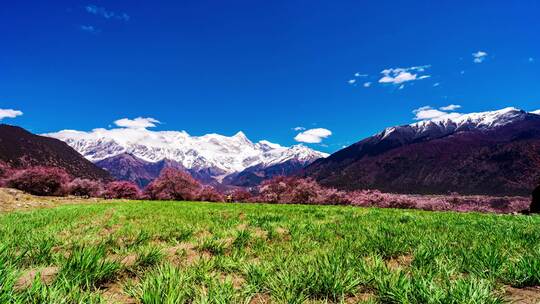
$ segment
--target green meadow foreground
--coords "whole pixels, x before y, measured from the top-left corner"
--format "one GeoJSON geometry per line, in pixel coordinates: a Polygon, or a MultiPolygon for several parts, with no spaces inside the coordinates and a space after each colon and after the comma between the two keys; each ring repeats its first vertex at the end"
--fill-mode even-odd
{"type": "Polygon", "coordinates": [[[0,303],[502,303],[520,300],[524,303],[536,303],[538,293],[534,286],[540,285],[540,217],[502,215],[425,212],[421,211],[331,206],[196,203],[192,202],[144,202],[134,201],[60,206],[50,209],[11,212],[0,215],[0,303]]]}

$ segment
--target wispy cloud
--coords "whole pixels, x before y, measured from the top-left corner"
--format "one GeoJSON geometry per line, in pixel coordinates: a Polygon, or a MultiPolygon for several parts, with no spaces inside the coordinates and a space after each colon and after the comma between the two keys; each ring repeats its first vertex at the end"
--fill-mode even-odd
{"type": "Polygon", "coordinates": [[[487,57],[488,53],[484,51],[479,51],[472,54],[473,58],[473,62],[478,64],[484,62],[487,57]]]}
{"type": "Polygon", "coordinates": [[[372,83],[373,82],[366,82],[362,85],[366,88],[367,88],[371,87],[372,83]]]}
{"type": "Polygon", "coordinates": [[[358,72],[353,75],[356,77],[367,77],[370,75],[366,74],[362,74],[358,72]]]}
{"type": "Polygon", "coordinates": [[[23,115],[23,112],[18,110],[8,109],[1,109],[0,107],[0,120],[4,119],[5,118],[15,118],[15,117],[23,115]]]}
{"type": "Polygon", "coordinates": [[[389,84],[398,85],[400,89],[404,88],[404,84],[408,82],[426,79],[432,76],[423,74],[426,70],[432,66],[428,65],[425,65],[423,66],[416,66],[405,68],[391,68],[381,71],[382,77],[378,82],[382,84],[389,84]]]}
{"type": "Polygon", "coordinates": [[[461,107],[462,106],[456,105],[448,105],[450,106],[441,107],[440,110],[434,108],[430,106],[424,106],[419,108],[412,111],[415,115],[414,120],[428,120],[444,118],[449,118],[461,116],[461,113],[449,112],[461,107]],[[449,110],[443,110],[447,108],[449,110]]]}
{"type": "Polygon", "coordinates": [[[348,84],[352,85],[356,84],[357,80],[355,79],[351,79],[347,81],[348,83],[348,84]]]}
{"type": "Polygon", "coordinates": [[[157,126],[155,125],[160,123],[161,122],[153,118],[138,117],[134,119],[123,118],[115,121],[114,124],[118,126],[119,127],[135,129],[144,129],[157,126]]]}
{"type": "Polygon", "coordinates": [[[91,25],[81,25],[80,28],[82,31],[90,33],[95,34],[99,33],[99,30],[93,26],[91,25]]]}
{"type": "Polygon", "coordinates": [[[303,131],[307,129],[304,127],[299,126],[292,129],[295,131],[303,131]]]}
{"type": "Polygon", "coordinates": [[[294,138],[297,142],[310,143],[321,143],[323,139],[324,139],[332,135],[332,133],[330,130],[323,128],[314,128],[316,129],[311,129],[304,131],[300,133],[294,138]]]}
{"type": "Polygon", "coordinates": [[[462,107],[461,105],[451,104],[450,105],[441,107],[438,109],[445,111],[453,111],[458,109],[462,107]]]}
{"type": "Polygon", "coordinates": [[[87,5],[85,8],[86,12],[87,12],[94,15],[102,17],[106,19],[114,19],[124,21],[126,22],[130,20],[130,16],[128,14],[121,12],[116,12],[110,11],[102,7],[101,7],[94,5],[87,5]]]}

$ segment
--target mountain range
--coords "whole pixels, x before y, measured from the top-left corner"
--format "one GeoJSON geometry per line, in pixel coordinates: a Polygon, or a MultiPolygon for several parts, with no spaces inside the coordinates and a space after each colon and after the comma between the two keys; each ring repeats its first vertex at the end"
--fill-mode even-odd
{"type": "Polygon", "coordinates": [[[143,128],[117,128],[115,129],[96,129],[89,132],[66,130],[44,135],[62,140],[89,160],[110,172],[112,176],[120,179],[133,181],[143,186],[158,176],[160,171],[166,167],[174,167],[187,171],[194,177],[207,184],[241,186],[255,186],[263,180],[282,174],[292,174],[318,159],[328,157],[325,153],[319,152],[302,145],[285,147],[266,141],[252,142],[241,131],[231,137],[217,134],[209,134],[202,136],[192,136],[183,131],[153,131],[143,128]]]}
{"type": "Polygon", "coordinates": [[[183,131],[152,131],[142,128],[95,129],[89,132],[67,130],[38,136],[16,126],[0,125],[0,160],[16,167],[41,165],[62,167],[75,177],[102,179],[114,178],[133,181],[143,187],[157,177],[164,168],[175,168],[186,171],[204,183],[220,187],[252,187],[275,175],[297,175],[314,178],[323,185],[347,190],[376,189],[387,192],[429,194],[443,194],[447,193],[501,195],[529,195],[531,190],[540,183],[540,111],[528,112],[513,107],[494,111],[465,114],[452,113],[407,125],[391,127],[330,155],[299,145],[285,147],[266,141],[252,142],[241,132],[231,136],[212,134],[194,137],[183,131]]]}
{"type": "Polygon", "coordinates": [[[520,195],[529,195],[534,187],[540,183],[540,111],[528,112],[513,108],[506,108],[501,110],[478,113],[464,114],[451,113],[431,120],[420,121],[409,125],[388,128],[377,134],[360,141],[325,158],[308,165],[303,171],[302,175],[312,177],[324,185],[350,190],[359,189],[377,189],[388,192],[432,194],[455,192],[463,194],[520,195]]]}
{"type": "Polygon", "coordinates": [[[15,168],[19,168],[33,166],[52,166],[62,168],[75,177],[92,179],[107,180],[111,178],[107,172],[86,159],[65,143],[57,139],[36,135],[16,126],[0,124],[0,160],[15,168]]]}

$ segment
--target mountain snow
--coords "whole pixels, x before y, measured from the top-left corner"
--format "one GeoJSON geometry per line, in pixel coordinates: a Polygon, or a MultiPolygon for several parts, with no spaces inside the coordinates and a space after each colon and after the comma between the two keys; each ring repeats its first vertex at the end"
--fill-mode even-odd
{"type": "Polygon", "coordinates": [[[471,130],[486,130],[503,126],[516,121],[524,119],[531,113],[538,114],[538,111],[528,113],[522,110],[513,107],[509,107],[500,110],[465,114],[456,113],[452,113],[428,120],[424,120],[408,125],[388,128],[378,134],[382,139],[390,137],[397,133],[409,135],[413,137],[421,137],[433,135],[439,136],[449,134],[460,131],[471,130]]]}
{"type": "Polygon", "coordinates": [[[282,163],[294,159],[308,164],[319,158],[328,156],[328,154],[316,151],[302,145],[297,145],[290,147],[285,147],[264,140],[254,143],[247,138],[244,133],[240,132],[230,137],[217,134],[209,134],[201,136],[192,136],[184,131],[152,131],[145,128],[124,128],[104,129],[100,128],[87,132],[71,130],[65,130],[44,135],[62,140],[92,162],[98,161],[124,153],[128,153],[149,162],[156,162],[166,159],[177,161],[188,169],[209,171],[219,180],[230,174],[240,172],[251,166],[260,165],[264,167],[282,163]]]}

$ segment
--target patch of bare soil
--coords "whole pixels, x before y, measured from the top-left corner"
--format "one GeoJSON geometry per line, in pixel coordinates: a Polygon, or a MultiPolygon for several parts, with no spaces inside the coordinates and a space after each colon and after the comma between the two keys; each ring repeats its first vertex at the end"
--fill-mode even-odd
{"type": "Polygon", "coordinates": [[[128,295],[124,292],[122,284],[119,282],[114,282],[105,286],[101,296],[105,299],[107,303],[122,304],[135,304],[139,302],[128,295]]]}
{"type": "Polygon", "coordinates": [[[196,246],[191,243],[182,243],[176,246],[167,248],[162,251],[166,254],[168,260],[174,264],[179,265],[184,265],[188,266],[197,263],[201,259],[211,259],[211,254],[207,252],[203,252],[201,253],[196,250],[196,246]]]}
{"type": "Polygon", "coordinates": [[[94,198],[88,198],[88,199],[70,196],[68,197],[48,197],[34,196],[15,189],[7,188],[0,188],[0,213],[2,212],[21,211],[42,208],[53,208],[60,205],[75,204],[88,204],[103,201],[102,199],[94,198]]]}
{"type": "Polygon", "coordinates": [[[46,268],[32,269],[27,271],[21,275],[15,283],[14,289],[20,291],[31,287],[38,274],[43,283],[47,285],[51,283],[55,278],[59,270],[59,267],[44,267],[46,268]]]}
{"type": "Polygon", "coordinates": [[[282,240],[289,241],[291,238],[290,234],[288,229],[282,227],[279,227],[275,228],[275,231],[279,236],[282,240]]]}
{"type": "Polygon", "coordinates": [[[204,230],[200,230],[202,231],[198,231],[195,235],[197,238],[202,239],[207,238],[212,236],[212,233],[208,232],[210,231],[204,230]]]}
{"type": "Polygon", "coordinates": [[[240,275],[236,274],[228,274],[220,273],[219,275],[219,279],[221,283],[223,283],[229,279],[230,279],[231,282],[233,286],[233,288],[237,289],[241,289],[243,284],[245,283],[245,279],[240,275]]]}
{"type": "Polygon", "coordinates": [[[394,270],[406,268],[408,268],[411,264],[413,260],[413,256],[411,255],[404,255],[393,258],[392,258],[386,261],[386,264],[389,269],[394,270]]]}
{"type": "Polygon", "coordinates": [[[249,303],[250,304],[265,304],[272,303],[271,298],[268,294],[257,294],[253,296],[249,303]]]}
{"type": "Polygon", "coordinates": [[[119,262],[125,267],[132,267],[136,263],[138,256],[137,254],[131,254],[126,256],[119,262]]]}
{"type": "Polygon", "coordinates": [[[248,228],[248,224],[244,223],[239,224],[236,228],[238,230],[246,230],[248,228]]]}
{"type": "Polygon", "coordinates": [[[254,235],[259,238],[264,239],[266,239],[268,235],[268,232],[265,230],[261,229],[257,227],[255,228],[254,229],[254,235]]]}
{"type": "Polygon", "coordinates": [[[347,304],[351,304],[362,303],[370,300],[375,296],[371,293],[366,293],[368,292],[364,293],[361,293],[357,295],[351,297],[347,297],[344,302],[347,304]]]}
{"type": "Polygon", "coordinates": [[[521,304],[536,304],[540,303],[540,286],[534,287],[518,288],[514,288],[509,286],[505,288],[506,292],[506,298],[510,303],[521,304]]]}

